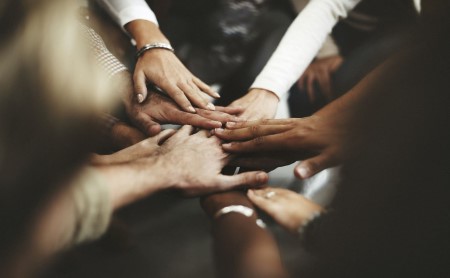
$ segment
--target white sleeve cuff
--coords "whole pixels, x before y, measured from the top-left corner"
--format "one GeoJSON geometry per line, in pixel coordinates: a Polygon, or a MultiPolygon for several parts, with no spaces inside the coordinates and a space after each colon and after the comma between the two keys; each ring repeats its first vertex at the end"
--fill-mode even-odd
{"type": "Polygon", "coordinates": [[[118,15],[119,23],[122,27],[126,25],[128,23],[135,20],[147,20],[152,22],[158,25],[158,22],[156,16],[152,10],[147,7],[137,6],[131,6],[133,7],[128,7],[120,11],[118,15]]]}

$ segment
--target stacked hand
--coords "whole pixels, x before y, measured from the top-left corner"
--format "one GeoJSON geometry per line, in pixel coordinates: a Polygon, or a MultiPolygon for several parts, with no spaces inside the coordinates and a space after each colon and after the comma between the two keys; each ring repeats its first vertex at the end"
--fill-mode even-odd
{"type": "Polygon", "coordinates": [[[209,136],[209,132],[201,131],[194,133],[193,126],[184,126],[179,131],[165,130],[157,136],[151,137],[139,143],[112,155],[96,157],[93,161],[95,165],[105,169],[106,177],[112,177],[110,181],[111,186],[116,185],[112,195],[114,207],[120,207],[149,195],[154,192],[166,189],[177,189],[187,196],[196,196],[243,187],[252,187],[264,184],[268,179],[268,175],[264,172],[248,172],[232,176],[221,175],[222,168],[230,161],[230,155],[222,150],[220,138],[209,136]]]}
{"type": "Polygon", "coordinates": [[[333,75],[343,62],[343,58],[339,55],[329,57],[316,60],[310,64],[301,77],[298,82],[298,87],[302,90],[306,90],[307,93],[312,104],[316,101],[316,94],[315,85],[317,84],[321,91],[324,95],[327,101],[332,101],[335,97],[333,87],[333,75]]]}
{"type": "Polygon", "coordinates": [[[239,154],[237,161],[242,166],[264,169],[289,164],[295,161],[305,159],[295,169],[295,173],[298,178],[308,178],[322,170],[339,164],[347,157],[346,146],[348,142],[348,129],[344,129],[332,119],[315,115],[307,118],[297,119],[264,120],[258,121],[234,123],[227,123],[226,129],[216,129],[212,132],[218,137],[230,143],[223,144],[223,149],[230,153],[239,154]]]}
{"type": "Polygon", "coordinates": [[[241,113],[242,109],[238,107],[216,107],[216,111],[212,111],[199,108],[195,109],[196,113],[191,113],[183,111],[173,100],[166,96],[154,91],[149,93],[145,101],[139,104],[135,97],[131,84],[131,78],[128,73],[123,73],[123,81],[127,83],[125,91],[124,101],[127,112],[133,123],[142,131],[151,136],[157,134],[161,129],[160,124],[167,124],[192,125],[200,128],[211,129],[220,127],[227,122],[235,122],[240,120],[236,115],[241,113]]]}
{"type": "Polygon", "coordinates": [[[249,190],[247,195],[254,205],[265,211],[270,216],[279,224],[287,230],[294,234],[298,234],[298,229],[314,214],[324,210],[320,206],[307,199],[301,195],[289,190],[280,188],[264,188],[266,189],[249,190]]]}
{"type": "Polygon", "coordinates": [[[141,104],[147,97],[147,88],[146,83],[151,82],[166,92],[183,111],[195,113],[194,106],[208,110],[215,110],[214,105],[208,101],[208,96],[216,98],[220,97],[218,93],[214,92],[211,88],[196,77],[189,71],[173,53],[167,50],[162,50],[154,49],[143,54],[137,62],[134,74],[134,87],[137,95],[137,99],[141,104]]]}
{"type": "Polygon", "coordinates": [[[269,91],[262,89],[251,89],[248,93],[239,99],[230,104],[229,107],[234,107],[242,109],[241,113],[239,113],[240,118],[248,121],[266,119],[271,119],[275,116],[277,109],[279,101],[278,97],[273,93],[269,91]]]}

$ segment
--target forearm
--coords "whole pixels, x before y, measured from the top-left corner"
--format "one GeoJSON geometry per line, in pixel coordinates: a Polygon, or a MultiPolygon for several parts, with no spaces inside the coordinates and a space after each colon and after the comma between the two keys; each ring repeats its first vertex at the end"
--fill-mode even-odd
{"type": "Polygon", "coordinates": [[[251,88],[262,88],[274,92],[281,98],[300,77],[315,56],[333,27],[340,17],[347,17],[347,12],[353,8],[360,0],[316,0],[310,2],[307,6],[298,16],[289,28],[279,45],[267,64],[257,78],[251,88]]]}
{"type": "Polygon", "coordinates": [[[109,193],[112,210],[116,210],[127,205],[142,199],[158,191],[168,188],[169,184],[164,179],[165,176],[161,170],[164,169],[161,162],[158,158],[154,158],[154,162],[151,166],[147,163],[144,170],[143,165],[139,165],[139,163],[130,163],[112,164],[94,167],[103,176],[106,182],[106,186],[109,193]]]}
{"type": "Polygon", "coordinates": [[[231,205],[242,205],[250,208],[254,208],[243,192],[235,191],[225,193],[217,194],[206,197],[202,201],[202,206],[205,211],[212,219],[215,255],[220,277],[286,277],[285,271],[282,264],[277,244],[269,232],[256,224],[257,216],[256,211],[250,218],[237,213],[229,213],[214,220],[214,214],[222,208],[231,205]]]}

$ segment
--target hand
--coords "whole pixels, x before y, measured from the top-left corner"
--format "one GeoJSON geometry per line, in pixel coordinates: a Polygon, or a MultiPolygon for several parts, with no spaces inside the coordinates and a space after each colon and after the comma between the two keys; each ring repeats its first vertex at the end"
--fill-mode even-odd
{"type": "MultiPolygon", "coordinates": [[[[125,163],[132,162],[141,158],[149,157],[155,155],[161,144],[165,142],[169,138],[176,132],[176,130],[170,129],[166,129],[155,136],[140,140],[139,143],[137,143],[119,151],[109,155],[100,155],[94,154],[91,158],[90,162],[94,165],[105,165],[120,164],[125,163]]],[[[127,126],[125,126],[129,129],[133,129],[127,126]]]]}
{"type": "Polygon", "coordinates": [[[224,153],[220,145],[220,140],[215,137],[208,137],[208,131],[202,131],[192,134],[194,128],[190,126],[184,126],[179,131],[165,130],[157,136],[149,138],[120,152],[107,156],[98,156],[93,158],[92,163],[105,178],[109,189],[111,202],[114,209],[119,208],[148,196],[160,190],[173,189],[179,190],[187,196],[196,196],[225,191],[240,187],[245,188],[258,186],[268,182],[268,175],[264,172],[249,172],[232,176],[220,175],[222,168],[228,163],[229,155],[224,153]]]}
{"type": "Polygon", "coordinates": [[[237,154],[252,154],[264,152],[271,152],[271,159],[279,159],[284,157],[289,152],[291,157],[299,160],[304,159],[295,169],[295,175],[299,178],[309,178],[324,169],[337,165],[341,163],[350,156],[348,145],[353,143],[351,140],[349,128],[339,122],[339,116],[334,118],[316,115],[310,117],[299,119],[263,120],[259,121],[235,123],[227,123],[227,129],[218,129],[214,130],[214,134],[221,139],[233,142],[224,144],[223,147],[226,152],[237,154]]]}
{"type": "MultiPolygon", "coordinates": [[[[196,112],[193,106],[209,110],[215,110],[214,105],[208,101],[208,96],[219,98],[218,93],[213,91],[209,86],[193,75],[171,51],[163,49],[151,49],[142,54],[136,64],[133,78],[135,91],[139,102],[143,102],[147,96],[147,81],[153,83],[167,93],[184,111],[194,113],[196,112]]],[[[125,26],[136,41],[138,49],[142,48],[145,44],[155,42],[161,42],[168,43],[168,41],[155,24],[149,21],[143,20],[134,20],[125,26]]]]}
{"type": "Polygon", "coordinates": [[[180,109],[178,105],[171,99],[155,92],[150,92],[146,100],[142,104],[137,103],[131,84],[131,78],[127,72],[122,75],[128,74],[128,79],[123,77],[124,81],[129,83],[124,90],[125,95],[123,100],[129,117],[138,128],[150,136],[157,134],[161,129],[160,124],[167,124],[192,125],[200,128],[211,129],[220,127],[227,122],[235,122],[241,120],[236,115],[242,112],[242,109],[229,107],[216,107],[216,111],[211,111],[203,109],[196,109],[196,114],[186,112],[180,109]]]}
{"type": "Polygon", "coordinates": [[[247,194],[249,198],[253,203],[256,206],[263,210],[275,220],[279,224],[287,230],[294,234],[298,234],[298,230],[314,213],[323,211],[323,208],[309,200],[305,198],[301,195],[287,189],[275,188],[270,188],[253,190],[249,190],[247,194]]]}
{"type": "Polygon", "coordinates": [[[251,89],[246,95],[235,101],[228,106],[231,107],[237,107],[245,110],[238,116],[243,119],[248,121],[253,120],[267,119],[271,119],[275,116],[277,109],[279,100],[277,96],[273,93],[269,91],[261,89],[251,89]]]}
{"type": "Polygon", "coordinates": [[[312,104],[316,101],[315,83],[317,84],[327,100],[327,101],[331,101],[335,98],[334,94],[333,85],[333,75],[343,62],[343,58],[339,55],[329,57],[315,60],[310,64],[301,77],[297,84],[300,90],[306,90],[307,93],[312,104]]]}
{"type": "Polygon", "coordinates": [[[204,83],[190,72],[173,53],[167,50],[153,49],[146,52],[139,58],[135,68],[134,76],[133,78],[138,101],[143,102],[147,96],[147,89],[146,85],[147,81],[153,83],[164,91],[185,111],[193,113],[196,112],[193,106],[209,110],[215,110],[214,105],[208,101],[208,95],[215,98],[221,97],[204,83]]]}
{"type": "Polygon", "coordinates": [[[267,173],[261,172],[248,172],[232,176],[221,175],[222,168],[229,162],[230,155],[225,153],[221,147],[220,140],[214,136],[210,137],[208,131],[202,131],[192,134],[194,128],[190,126],[184,126],[164,143],[159,151],[161,160],[165,166],[166,171],[165,176],[171,180],[168,183],[170,187],[181,191],[188,196],[195,196],[218,192],[225,191],[241,187],[248,187],[257,186],[265,183],[268,179],[267,173]]]}

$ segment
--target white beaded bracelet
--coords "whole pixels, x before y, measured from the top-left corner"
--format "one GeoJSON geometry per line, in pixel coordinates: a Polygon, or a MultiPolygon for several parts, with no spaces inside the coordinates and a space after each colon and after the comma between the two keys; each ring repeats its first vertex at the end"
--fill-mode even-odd
{"type": "Polygon", "coordinates": [[[215,213],[214,218],[215,219],[232,212],[241,214],[247,217],[251,217],[253,215],[254,211],[254,210],[248,207],[240,205],[230,205],[232,206],[228,206],[224,207],[215,213]]]}

